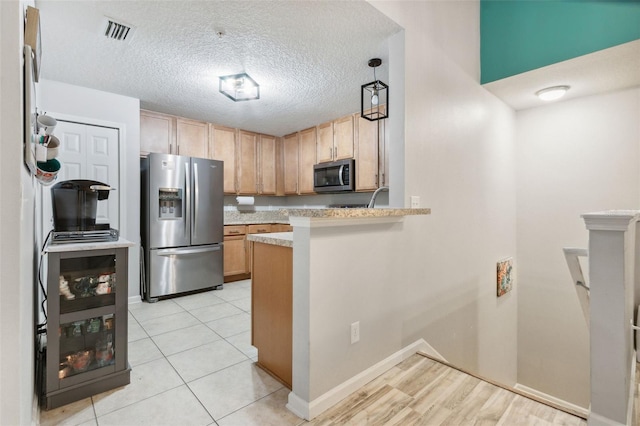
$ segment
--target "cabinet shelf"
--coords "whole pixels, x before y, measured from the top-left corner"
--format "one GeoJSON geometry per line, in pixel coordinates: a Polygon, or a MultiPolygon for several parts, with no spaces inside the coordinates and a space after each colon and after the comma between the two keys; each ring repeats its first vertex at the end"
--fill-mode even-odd
{"type": "Polygon", "coordinates": [[[103,307],[110,307],[114,309],[116,297],[115,292],[114,293],[108,294],[69,300],[64,299],[64,295],[60,297],[60,309],[61,315],[67,314],[79,311],[86,311],[91,309],[95,309],[103,307]]]}

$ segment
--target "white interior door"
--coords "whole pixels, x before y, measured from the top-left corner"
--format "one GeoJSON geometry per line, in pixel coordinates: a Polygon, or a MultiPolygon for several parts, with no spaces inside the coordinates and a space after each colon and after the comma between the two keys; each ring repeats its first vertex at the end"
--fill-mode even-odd
{"type": "MultiPolygon", "coordinates": [[[[118,129],[63,121],[59,120],[55,130],[54,134],[60,141],[60,145],[58,159],[61,163],[61,169],[54,184],[61,181],[75,179],[86,179],[95,180],[119,189],[119,161],[118,144],[119,133],[118,129]]],[[[119,229],[119,195],[117,190],[111,193],[108,200],[98,201],[98,208],[96,216],[96,223],[109,223],[112,228],[119,229]]],[[[43,216],[43,236],[44,238],[53,227],[53,218],[50,187],[43,186],[42,196],[43,216]]]]}

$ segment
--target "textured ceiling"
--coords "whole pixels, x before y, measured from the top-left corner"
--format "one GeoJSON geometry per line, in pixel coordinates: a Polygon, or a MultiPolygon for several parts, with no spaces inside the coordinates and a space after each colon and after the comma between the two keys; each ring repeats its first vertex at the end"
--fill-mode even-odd
{"type": "Polygon", "coordinates": [[[140,99],[142,108],[279,136],[358,111],[360,107],[360,86],[373,80],[373,74],[367,63],[370,58],[380,57],[384,63],[376,71],[378,79],[388,82],[388,38],[401,28],[364,1],[78,1],[36,0],[36,6],[40,11],[42,42],[42,78],[124,95],[140,99]],[[260,84],[261,100],[235,103],[218,92],[218,76],[246,72],[260,84]],[[108,39],[101,32],[104,16],[136,27],[133,37],[125,42],[108,39]]]}

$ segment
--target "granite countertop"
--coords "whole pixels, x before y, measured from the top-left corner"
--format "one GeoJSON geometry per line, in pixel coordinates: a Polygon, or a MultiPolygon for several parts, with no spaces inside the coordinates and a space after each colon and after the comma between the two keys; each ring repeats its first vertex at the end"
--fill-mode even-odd
{"type": "Polygon", "coordinates": [[[268,211],[252,211],[248,212],[234,211],[224,211],[224,225],[239,225],[254,224],[277,223],[289,224],[288,217],[279,210],[270,210],[268,211]]]}
{"type": "Polygon", "coordinates": [[[279,233],[253,234],[247,235],[247,239],[250,241],[280,246],[287,247],[293,247],[293,232],[281,232],[279,233]]]}
{"type": "Polygon", "coordinates": [[[328,208],[326,209],[285,209],[281,210],[289,217],[293,216],[315,218],[365,218],[388,217],[397,217],[415,215],[429,215],[432,209],[426,208],[338,208],[328,208]]]}
{"type": "Polygon", "coordinates": [[[279,223],[290,224],[289,217],[326,218],[355,219],[370,218],[399,217],[415,215],[429,215],[432,209],[426,208],[330,208],[296,208],[288,209],[284,208],[279,210],[243,212],[237,211],[224,211],[224,225],[239,225],[273,223],[279,223]]]}

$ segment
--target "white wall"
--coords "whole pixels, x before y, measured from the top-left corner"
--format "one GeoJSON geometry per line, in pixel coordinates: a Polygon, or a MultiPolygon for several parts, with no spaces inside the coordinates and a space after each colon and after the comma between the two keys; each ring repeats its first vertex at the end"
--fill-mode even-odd
{"type": "Polygon", "coordinates": [[[588,233],[580,214],[611,209],[639,209],[640,194],[640,87],[629,90],[567,101],[517,112],[517,158],[518,170],[517,225],[518,281],[520,289],[518,304],[518,382],[586,408],[589,404],[589,351],[588,332],[562,252],[563,247],[587,247],[588,233]]]}
{"type": "MultiPolygon", "coordinates": [[[[509,385],[516,384],[518,283],[506,296],[496,299],[496,262],[506,257],[516,255],[515,181],[515,115],[512,110],[496,99],[479,85],[479,2],[396,2],[372,2],[372,4],[404,28],[405,52],[405,90],[404,157],[391,157],[391,170],[404,171],[406,207],[410,195],[420,195],[422,207],[431,207],[432,215],[424,219],[406,221],[403,249],[386,260],[392,268],[401,260],[408,265],[391,280],[373,279],[371,286],[402,296],[402,303],[391,312],[382,311],[384,315],[401,315],[402,344],[407,345],[422,337],[450,362],[509,385]]],[[[342,270],[351,270],[351,279],[358,279],[358,273],[345,264],[342,270]]],[[[391,144],[402,143],[392,139],[391,144]]]]}
{"type": "Polygon", "coordinates": [[[37,88],[37,102],[39,109],[55,117],[57,113],[86,119],[90,125],[94,121],[116,123],[124,125],[124,134],[120,143],[121,149],[124,149],[124,163],[120,164],[121,171],[120,188],[117,188],[118,193],[124,193],[124,199],[121,198],[120,235],[124,238],[137,244],[129,249],[129,296],[131,301],[140,295],[139,283],[140,217],[140,172],[139,153],[140,149],[139,138],[139,100],[119,95],[42,79],[37,88]]]}
{"type": "Polygon", "coordinates": [[[0,312],[0,424],[30,424],[32,420],[32,406],[34,391],[34,321],[33,317],[34,261],[34,197],[33,180],[24,165],[22,158],[23,123],[22,102],[22,87],[23,3],[18,1],[1,1],[0,7],[0,119],[0,194],[0,312]]]}

